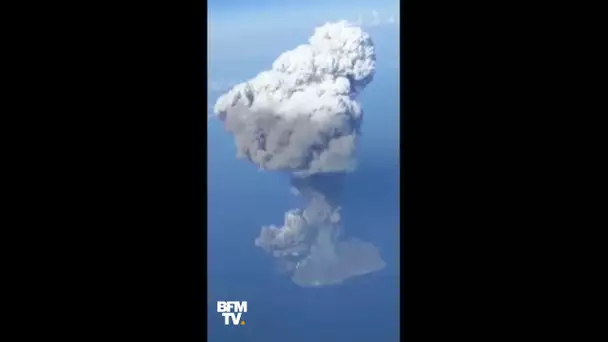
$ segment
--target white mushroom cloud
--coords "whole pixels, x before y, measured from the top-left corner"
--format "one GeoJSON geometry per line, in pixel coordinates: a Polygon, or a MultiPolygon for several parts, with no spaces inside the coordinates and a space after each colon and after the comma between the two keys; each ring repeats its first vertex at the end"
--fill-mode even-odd
{"type": "Polygon", "coordinates": [[[384,267],[384,263],[374,245],[355,240],[341,241],[340,197],[345,173],[354,170],[356,146],[363,115],[362,108],[356,100],[357,96],[373,79],[375,67],[375,49],[370,36],[358,27],[345,21],[326,24],[317,28],[308,43],[281,54],[273,64],[271,69],[260,73],[252,79],[237,85],[218,99],[214,107],[214,112],[235,139],[238,156],[247,159],[262,169],[289,172],[292,176],[292,187],[310,202],[304,210],[297,209],[286,212],[284,225],[280,227],[272,225],[263,228],[255,243],[277,258],[285,269],[293,272],[293,281],[302,286],[314,286],[336,284],[350,277],[375,271],[384,267]]]}

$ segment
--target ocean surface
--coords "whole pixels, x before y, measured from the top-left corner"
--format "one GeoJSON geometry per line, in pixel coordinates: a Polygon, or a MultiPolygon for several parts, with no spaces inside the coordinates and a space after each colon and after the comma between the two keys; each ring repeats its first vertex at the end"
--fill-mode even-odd
{"type": "MultiPolygon", "coordinates": [[[[350,279],[340,285],[321,288],[302,288],[291,282],[288,276],[277,273],[272,257],[253,244],[259,233],[262,225],[282,225],[285,211],[298,207],[301,202],[289,190],[289,178],[284,174],[260,171],[246,160],[236,159],[236,149],[231,135],[225,131],[218,120],[210,119],[208,127],[208,328],[209,342],[301,342],[399,342],[399,79],[396,61],[397,52],[394,37],[381,35],[374,38],[379,56],[376,77],[359,97],[365,112],[358,152],[358,169],[346,178],[343,208],[341,212],[346,237],[354,237],[377,245],[387,266],[379,272],[350,279]],[[215,310],[217,300],[248,301],[248,311],[241,316],[247,324],[240,326],[225,326],[223,316],[215,310]]],[[[253,76],[268,66],[276,56],[278,49],[272,53],[247,65],[241,65],[227,74],[229,79],[243,80],[253,76]]],[[[222,90],[217,88],[208,94],[211,107],[222,90]]]]}

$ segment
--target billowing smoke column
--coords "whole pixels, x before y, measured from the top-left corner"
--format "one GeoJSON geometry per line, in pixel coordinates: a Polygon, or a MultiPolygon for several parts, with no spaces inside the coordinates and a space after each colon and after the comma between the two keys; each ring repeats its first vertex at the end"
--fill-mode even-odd
{"type": "Polygon", "coordinates": [[[308,205],[304,210],[296,209],[286,212],[283,226],[265,226],[254,243],[274,256],[283,270],[292,274],[293,281],[301,286],[319,286],[339,283],[348,278],[376,271],[384,267],[384,263],[374,245],[354,239],[341,241],[340,197],[345,174],[355,168],[355,150],[363,113],[356,97],[372,80],[375,67],[375,52],[371,38],[358,27],[343,21],[326,24],[317,28],[307,44],[281,54],[270,70],[262,72],[249,81],[239,84],[219,98],[213,111],[234,136],[239,157],[246,158],[263,169],[290,172],[293,191],[307,199],[308,205]]]}

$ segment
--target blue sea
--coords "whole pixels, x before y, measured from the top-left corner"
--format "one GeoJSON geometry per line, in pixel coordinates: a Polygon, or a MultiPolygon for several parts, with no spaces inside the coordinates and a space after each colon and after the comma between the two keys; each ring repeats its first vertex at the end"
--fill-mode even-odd
{"type": "MultiPolygon", "coordinates": [[[[210,119],[208,126],[208,329],[210,342],[394,342],[399,341],[399,214],[399,83],[396,34],[370,30],[376,44],[378,53],[378,69],[374,80],[359,97],[365,111],[360,142],[357,153],[358,169],[346,178],[343,208],[341,212],[346,237],[355,237],[376,245],[387,265],[382,271],[363,276],[352,278],[340,285],[320,288],[300,288],[287,277],[276,272],[273,258],[254,245],[254,239],[259,235],[261,226],[271,224],[282,225],[285,211],[298,207],[302,203],[289,190],[290,184],[287,176],[279,173],[259,171],[257,167],[244,160],[237,159],[234,141],[218,120],[210,119]],[[224,325],[224,317],[217,312],[216,301],[247,301],[247,312],[240,317],[247,323],[240,326],[224,325]]],[[[273,53],[236,65],[224,74],[219,69],[212,73],[216,76],[225,74],[228,79],[246,80],[268,67],[283,47],[278,46],[273,53]]],[[[209,92],[209,103],[213,105],[221,90],[217,89],[209,92]]]]}

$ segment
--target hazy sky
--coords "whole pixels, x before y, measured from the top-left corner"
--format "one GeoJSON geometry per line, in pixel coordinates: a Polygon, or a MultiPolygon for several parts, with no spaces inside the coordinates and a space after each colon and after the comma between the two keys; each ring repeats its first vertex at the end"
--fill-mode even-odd
{"type": "Polygon", "coordinates": [[[209,43],[219,49],[230,45],[233,50],[235,45],[243,44],[246,49],[261,43],[265,39],[275,36],[279,39],[281,35],[287,36],[295,30],[305,28],[310,29],[326,22],[344,19],[356,22],[361,21],[364,26],[390,25],[398,22],[398,2],[394,0],[369,1],[353,0],[339,0],[328,3],[318,0],[302,2],[277,0],[252,1],[246,0],[227,1],[223,0],[210,0],[208,4],[209,18],[209,43]]]}

